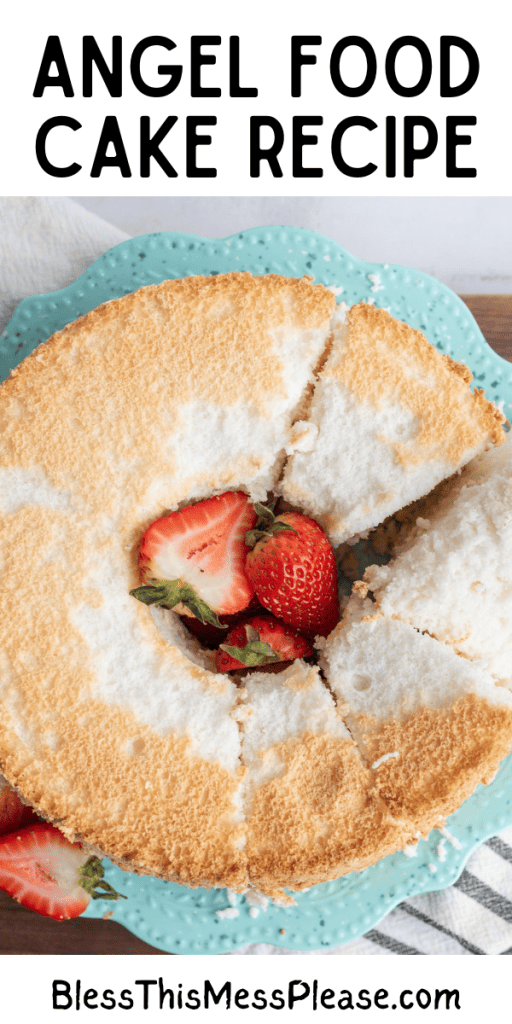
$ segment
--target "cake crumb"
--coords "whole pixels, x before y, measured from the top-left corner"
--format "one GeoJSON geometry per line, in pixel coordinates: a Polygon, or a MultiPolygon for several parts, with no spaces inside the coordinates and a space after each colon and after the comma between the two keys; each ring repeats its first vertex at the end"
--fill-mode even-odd
{"type": "Polygon", "coordinates": [[[377,768],[391,758],[398,758],[401,754],[397,751],[391,752],[383,755],[372,764],[372,770],[377,768]]]}
{"type": "Polygon", "coordinates": [[[228,907],[228,908],[221,910],[216,911],[216,915],[221,919],[233,919],[239,915],[239,910],[234,907],[228,907]]]}
{"type": "Polygon", "coordinates": [[[237,896],[236,892],[232,891],[234,890],[226,889],[228,902],[230,906],[235,907],[236,905],[237,900],[237,896]]]}
{"type": "Polygon", "coordinates": [[[439,830],[441,833],[455,849],[460,850],[462,849],[462,845],[459,840],[455,837],[444,827],[439,830]]]}
{"type": "Polygon", "coordinates": [[[444,837],[440,842],[437,849],[438,858],[442,863],[446,859],[447,853],[445,846],[446,844],[446,840],[444,837]]]}
{"type": "Polygon", "coordinates": [[[281,935],[285,935],[285,929],[280,929],[279,934],[281,935]]]}
{"type": "Polygon", "coordinates": [[[431,863],[428,864],[429,869],[433,874],[437,873],[437,867],[435,864],[431,863]]]}
{"type": "Polygon", "coordinates": [[[251,889],[246,889],[243,894],[249,907],[258,909],[264,912],[267,910],[269,903],[269,898],[251,889]]]}
{"type": "Polygon", "coordinates": [[[272,899],[273,906],[284,909],[287,909],[292,906],[296,906],[297,904],[294,898],[286,895],[282,898],[278,898],[276,897],[272,899]]]}
{"type": "Polygon", "coordinates": [[[414,844],[408,844],[404,847],[403,851],[405,855],[411,858],[417,856],[417,851],[418,843],[414,844]]]}
{"type": "Polygon", "coordinates": [[[256,907],[251,907],[249,910],[249,916],[252,918],[256,918],[259,914],[259,909],[256,907]]]}
{"type": "Polygon", "coordinates": [[[368,274],[368,279],[372,284],[371,291],[376,292],[385,288],[381,283],[380,275],[376,274],[368,274]]]}
{"type": "Polygon", "coordinates": [[[103,920],[108,920],[112,918],[115,911],[111,910],[105,912],[102,917],[103,920]]]}

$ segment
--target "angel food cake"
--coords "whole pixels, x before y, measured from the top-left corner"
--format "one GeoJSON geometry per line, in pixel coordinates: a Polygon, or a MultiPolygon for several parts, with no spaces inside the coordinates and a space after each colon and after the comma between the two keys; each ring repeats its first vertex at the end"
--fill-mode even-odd
{"type": "MultiPolygon", "coordinates": [[[[163,281],[100,307],[70,324],[27,358],[0,389],[0,768],[16,790],[63,833],[136,872],[193,885],[251,887],[275,896],[366,867],[403,846],[454,810],[479,782],[490,779],[512,745],[512,702],[490,655],[449,646],[445,637],[385,598],[385,586],[393,579],[374,576],[358,587],[375,586],[375,599],[354,596],[342,623],[331,571],[329,609],[317,609],[312,597],[299,628],[287,625],[285,604],[264,602],[256,566],[251,570],[250,542],[267,554],[268,537],[280,548],[283,564],[299,539],[310,545],[311,566],[325,542],[325,568],[335,558],[326,550],[382,523],[383,520],[504,440],[503,417],[481,392],[470,390],[470,371],[438,353],[420,333],[375,307],[360,304],[344,314],[332,293],[311,281],[244,273],[163,281]],[[418,787],[404,766],[420,736],[418,787]],[[236,601],[227,605],[222,573],[225,562],[236,585],[236,601]],[[200,629],[228,630],[215,652],[200,629]],[[430,762],[432,748],[442,734],[449,753],[430,762]],[[272,650],[265,671],[256,668],[262,650],[272,650]],[[463,725],[480,723],[468,742],[463,725]],[[240,642],[251,650],[241,665],[240,642]],[[402,653],[408,667],[397,677],[402,653]]],[[[500,510],[492,529],[507,531],[510,497],[501,476],[492,499],[500,510]]],[[[287,567],[297,593],[306,585],[292,564],[287,567]]],[[[438,528],[449,545],[457,523],[438,528]]]]}

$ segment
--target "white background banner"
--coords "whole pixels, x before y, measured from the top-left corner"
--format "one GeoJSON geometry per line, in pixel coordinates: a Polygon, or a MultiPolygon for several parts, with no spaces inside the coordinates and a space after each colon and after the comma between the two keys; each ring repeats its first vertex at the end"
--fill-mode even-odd
{"type": "Polygon", "coordinates": [[[9,978],[3,978],[3,1008],[6,1019],[34,1014],[39,1022],[74,1020],[80,1011],[80,1020],[129,1020],[199,1019],[244,1021],[293,1020],[297,1022],[348,1019],[369,1022],[393,1020],[395,1024],[447,1020],[460,1022],[481,1021],[491,1015],[501,1015],[509,1000],[506,970],[497,958],[486,958],[477,965],[464,958],[441,956],[422,959],[391,957],[377,963],[359,955],[348,960],[316,957],[307,960],[300,956],[282,958],[214,957],[112,957],[90,956],[85,958],[40,956],[30,961],[30,985],[26,984],[26,959],[19,957],[9,959],[9,978]]]}
{"type": "Polygon", "coordinates": [[[317,4],[295,0],[260,0],[250,7],[234,2],[179,4],[150,0],[131,9],[126,3],[91,0],[79,10],[68,2],[49,0],[43,5],[12,4],[4,16],[2,56],[2,193],[11,195],[79,193],[83,195],[320,195],[457,196],[512,195],[511,146],[508,118],[511,83],[509,41],[503,0],[491,0],[483,7],[453,0],[431,0],[426,6],[403,1],[317,4]]]}

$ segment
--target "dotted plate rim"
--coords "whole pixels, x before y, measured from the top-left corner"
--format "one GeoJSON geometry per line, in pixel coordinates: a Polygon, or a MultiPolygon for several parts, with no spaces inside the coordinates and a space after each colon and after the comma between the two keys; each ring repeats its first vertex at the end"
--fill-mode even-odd
{"type": "MultiPolygon", "coordinates": [[[[166,278],[244,270],[257,274],[276,273],[300,277],[307,273],[328,286],[343,286],[338,298],[350,304],[362,300],[374,300],[376,305],[389,307],[392,314],[421,329],[440,350],[469,364],[477,386],[484,386],[490,400],[503,403],[505,414],[512,417],[512,365],[492,351],[464,302],[447,287],[425,273],[397,265],[360,261],[326,236],[304,229],[277,225],[250,229],[219,240],[168,232],[145,234],[120,243],[100,256],[76,281],[61,290],[21,300],[0,340],[0,382],[29,353],[61,327],[105,301],[166,278]]],[[[220,919],[215,912],[229,907],[225,890],[191,889],[149,877],[125,873],[105,859],[106,877],[130,899],[112,904],[91,903],[83,916],[96,919],[113,910],[113,918],[141,939],[165,952],[199,955],[232,951],[255,941],[298,951],[325,950],[365,934],[402,900],[417,894],[442,889],[456,881],[473,850],[490,836],[512,824],[512,754],[502,764],[492,784],[479,787],[447,822],[456,846],[448,840],[444,846],[445,860],[439,858],[440,833],[432,832],[428,840],[420,842],[414,859],[399,851],[365,870],[296,895],[296,908],[273,908],[253,919],[243,897],[237,897],[238,917],[220,919]]]]}

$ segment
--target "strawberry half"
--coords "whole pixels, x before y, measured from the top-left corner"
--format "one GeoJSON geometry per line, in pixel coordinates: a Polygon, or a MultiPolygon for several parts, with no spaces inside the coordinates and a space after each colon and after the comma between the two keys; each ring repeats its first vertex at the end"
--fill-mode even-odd
{"type": "Polygon", "coordinates": [[[272,510],[256,504],[260,517],[257,528],[249,532],[247,540],[252,548],[246,558],[246,571],[261,604],[274,615],[307,637],[326,636],[332,631],[340,618],[340,610],[336,564],[333,549],[324,531],[313,519],[298,513],[287,513],[274,517],[272,510]]]}
{"type": "Polygon", "coordinates": [[[221,644],[216,657],[216,670],[221,673],[250,667],[263,666],[280,662],[289,662],[299,658],[307,658],[314,653],[311,644],[293,629],[269,615],[256,615],[236,624],[229,632],[225,643],[221,644]]]}
{"type": "Polygon", "coordinates": [[[103,867],[98,858],[87,854],[79,843],[70,843],[58,829],[47,823],[40,823],[14,832],[0,838],[0,888],[24,906],[42,915],[58,920],[73,918],[83,913],[92,898],[117,899],[122,897],[104,879],[103,867]]]}
{"type": "Polygon", "coordinates": [[[145,604],[157,604],[188,616],[193,615],[203,622],[221,628],[218,614],[231,615],[246,608],[255,593],[245,571],[245,560],[248,549],[245,539],[246,533],[256,524],[257,516],[245,493],[230,491],[171,513],[155,521],[144,534],[139,552],[139,568],[143,585],[130,593],[145,604]]]}

